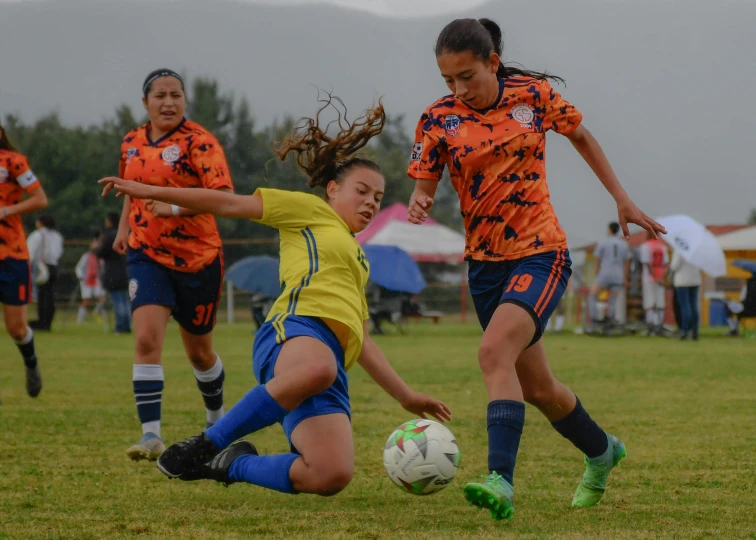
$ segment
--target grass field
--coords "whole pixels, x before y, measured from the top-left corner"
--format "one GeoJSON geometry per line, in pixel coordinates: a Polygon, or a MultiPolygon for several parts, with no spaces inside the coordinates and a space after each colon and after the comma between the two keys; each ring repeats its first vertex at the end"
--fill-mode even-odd
{"type": "MultiPolygon", "coordinates": [[[[608,492],[599,507],[576,511],[568,506],[582,471],[582,456],[529,406],[516,473],[516,519],[511,523],[493,522],[489,515],[467,506],[461,492],[464,482],[486,472],[485,392],[474,356],[480,333],[475,325],[413,325],[409,336],[390,335],[377,340],[398,371],[415,387],[444,399],[454,411],[451,427],[463,452],[460,473],[448,489],[430,497],[406,496],[387,479],[382,464],[382,447],[390,431],[410,417],[356,367],[350,374],[356,448],[356,474],[351,486],[335,497],[288,496],[249,486],[169,481],[150,463],[131,463],[123,451],[140,436],[131,389],[132,344],[130,336],[104,336],[96,326],[79,327],[69,324],[64,332],[38,336],[37,345],[46,387],[35,401],[25,395],[20,357],[5,335],[0,343],[1,372],[0,499],[0,538],[248,538],[252,537],[315,538],[756,538],[756,343],[710,336],[695,344],[659,338],[593,338],[571,335],[548,336],[547,344],[554,372],[577,393],[599,424],[626,441],[629,457],[613,472],[608,492]]],[[[205,423],[202,400],[180,346],[177,328],[171,327],[164,355],[166,382],[163,405],[163,437],[170,443],[197,433],[205,423]]],[[[216,332],[216,344],[227,370],[227,404],[235,403],[254,383],[250,359],[252,339],[248,325],[220,326],[216,332]]],[[[271,427],[251,438],[262,452],[286,451],[287,445],[279,427],[271,427]]]]}

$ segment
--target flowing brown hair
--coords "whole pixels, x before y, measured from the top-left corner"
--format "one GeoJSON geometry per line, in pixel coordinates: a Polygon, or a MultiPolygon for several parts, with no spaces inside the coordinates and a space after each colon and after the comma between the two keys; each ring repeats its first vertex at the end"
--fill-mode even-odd
{"type": "Polygon", "coordinates": [[[367,168],[380,173],[380,167],[371,160],[355,154],[367,144],[371,138],[381,133],[386,119],[385,111],[380,98],[376,107],[368,109],[358,118],[352,122],[348,121],[346,107],[341,99],[325,91],[326,98],[318,96],[318,102],[322,104],[314,118],[303,117],[295,126],[293,131],[273,150],[282,161],[291,153],[295,153],[297,164],[309,175],[308,184],[311,188],[320,187],[326,188],[331,179],[340,182],[346,173],[357,167],[367,168]],[[338,117],[321,128],[321,113],[330,108],[336,110],[338,117]],[[333,137],[327,134],[332,124],[336,124],[340,130],[333,137]]]}

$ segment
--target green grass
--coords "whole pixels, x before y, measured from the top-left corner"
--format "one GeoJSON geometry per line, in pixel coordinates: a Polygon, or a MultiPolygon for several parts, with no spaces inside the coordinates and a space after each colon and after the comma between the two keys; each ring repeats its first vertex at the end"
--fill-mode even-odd
{"type": "MultiPolygon", "coordinates": [[[[409,336],[390,335],[377,340],[398,371],[416,388],[443,398],[454,411],[453,429],[464,455],[457,479],[445,490],[428,498],[405,495],[389,481],[382,467],[382,447],[391,430],[410,417],[356,367],[350,374],[356,448],[356,472],[352,484],[337,497],[288,496],[241,484],[226,488],[216,484],[169,481],[150,463],[131,463],[123,451],[140,436],[131,389],[132,343],[130,336],[104,336],[95,325],[82,328],[68,324],[65,330],[36,339],[46,387],[36,401],[24,395],[22,362],[6,336],[2,342],[0,465],[0,538],[246,538],[264,535],[281,538],[705,538],[756,538],[755,394],[756,360],[753,341],[707,337],[696,343],[641,337],[605,339],[571,335],[548,336],[547,345],[554,373],[574,390],[599,424],[625,441],[630,456],[612,474],[606,496],[598,507],[575,511],[568,506],[583,469],[581,455],[549,426],[536,410],[529,406],[516,473],[516,514],[513,523],[493,522],[489,515],[467,506],[462,495],[463,483],[486,472],[485,392],[475,358],[480,332],[474,325],[413,325],[409,336]]],[[[202,402],[180,344],[176,327],[170,326],[165,351],[166,387],[163,404],[163,436],[170,443],[197,433],[205,423],[202,402]]],[[[247,325],[219,326],[215,342],[227,369],[227,404],[235,403],[254,383],[250,362],[252,339],[247,325]]],[[[251,437],[262,452],[285,452],[288,446],[278,426],[251,437]]]]}

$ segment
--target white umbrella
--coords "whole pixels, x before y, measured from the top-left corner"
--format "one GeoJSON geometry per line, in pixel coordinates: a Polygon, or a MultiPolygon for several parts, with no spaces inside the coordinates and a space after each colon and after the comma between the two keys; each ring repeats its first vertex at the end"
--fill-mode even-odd
{"type": "Polygon", "coordinates": [[[724,253],[719,245],[715,236],[702,225],[687,215],[674,215],[657,219],[658,222],[666,228],[668,234],[660,236],[687,261],[691,264],[704,271],[712,277],[718,277],[726,274],[726,261],[724,253]]]}

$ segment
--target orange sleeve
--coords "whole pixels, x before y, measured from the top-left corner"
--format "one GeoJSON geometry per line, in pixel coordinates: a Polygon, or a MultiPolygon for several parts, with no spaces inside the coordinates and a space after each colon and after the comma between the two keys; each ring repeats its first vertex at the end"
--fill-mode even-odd
{"type": "Polygon", "coordinates": [[[426,179],[439,181],[442,177],[447,160],[447,151],[444,136],[439,135],[436,123],[440,120],[433,115],[432,111],[426,111],[421,117],[416,127],[415,136],[408,169],[408,177],[415,179],[426,179]]]}
{"type": "Polygon", "coordinates": [[[220,144],[215,137],[210,134],[206,134],[193,143],[190,153],[192,163],[200,178],[203,187],[209,189],[233,188],[230,171],[226,159],[225,154],[220,144]]]}
{"type": "Polygon", "coordinates": [[[125,170],[126,167],[124,151],[123,150],[123,146],[122,146],[120,155],[119,160],[119,172],[118,177],[120,178],[124,178],[125,170]]]}
{"type": "Polygon", "coordinates": [[[26,157],[20,154],[14,154],[11,163],[11,173],[12,177],[18,185],[28,193],[30,193],[40,188],[41,185],[38,179],[31,169],[29,165],[26,157]]]}
{"type": "Polygon", "coordinates": [[[564,99],[559,93],[554,90],[549,82],[544,80],[540,82],[541,87],[540,90],[541,96],[545,96],[545,114],[543,126],[545,130],[550,129],[563,135],[568,135],[574,132],[580,124],[582,120],[582,114],[571,104],[564,99]]]}

